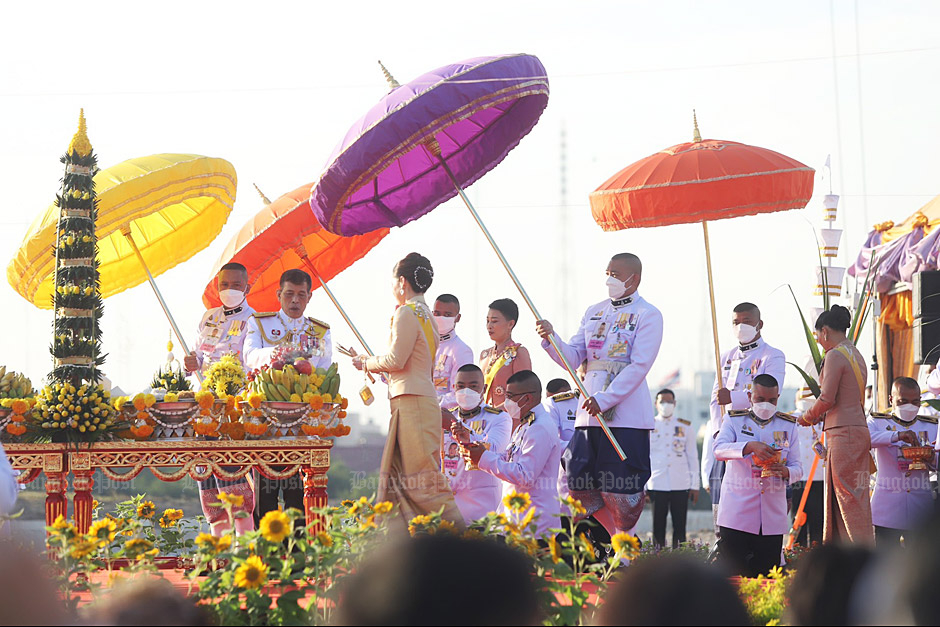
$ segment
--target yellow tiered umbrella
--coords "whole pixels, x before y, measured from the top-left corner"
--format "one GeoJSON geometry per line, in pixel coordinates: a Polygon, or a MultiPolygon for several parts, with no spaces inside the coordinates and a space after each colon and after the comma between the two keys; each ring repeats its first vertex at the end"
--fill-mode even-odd
{"type": "MultiPolygon", "coordinates": [[[[234,167],[224,159],[188,154],[158,154],[129,160],[100,171],[94,176],[98,205],[97,233],[99,241],[98,257],[102,298],[108,297],[149,280],[183,347],[185,343],[152,278],[184,261],[206,247],[220,232],[234,206],[237,179],[234,167]]],[[[56,232],[59,208],[53,203],[32,224],[21,246],[7,268],[7,280],[19,294],[39,308],[52,309],[53,300],[56,232]]]]}

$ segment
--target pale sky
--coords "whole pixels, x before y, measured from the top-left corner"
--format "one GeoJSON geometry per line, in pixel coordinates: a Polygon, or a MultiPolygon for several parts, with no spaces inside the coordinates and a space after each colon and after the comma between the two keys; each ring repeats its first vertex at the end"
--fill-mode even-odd
{"type": "MultiPolygon", "coordinates": [[[[85,108],[90,138],[103,168],[137,156],[166,152],[194,153],[227,159],[237,168],[238,199],[224,231],[204,251],[157,279],[179,323],[192,338],[203,308],[200,297],[212,265],[230,237],[263,205],[250,184],[255,182],[271,198],[317,179],[336,141],[387,89],[375,60],[381,59],[401,83],[441,65],[476,56],[523,52],[539,56],[549,75],[552,96],[538,126],[496,169],[468,190],[470,196],[543,315],[570,336],[586,307],[606,297],[604,267],[613,252],[635,251],[646,264],[640,293],[665,314],[665,339],[649,383],[680,367],[684,385],[713,363],[700,225],[603,233],[591,217],[587,195],[619,169],[662,148],[692,139],[692,108],[696,108],[703,137],[739,141],[777,150],[817,169],[815,197],[806,210],[713,223],[710,227],[722,345],[731,345],[730,309],[743,299],[757,302],[765,315],[765,338],[801,363],[807,351],[786,283],[810,306],[816,251],[811,226],[821,227],[821,198],[831,183],[820,176],[827,154],[832,154],[832,189],[842,196],[843,258],[853,258],[872,223],[905,218],[936,194],[940,45],[940,4],[932,2],[804,1],[782,3],[724,2],[475,2],[472,6],[438,2],[249,3],[245,2],[77,3],[17,3],[4,8],[7,26],[0,42],[0,174],[6,208],[0,214],[0,256],[7,265],[34,217],[54,199],[63,169],[58,160],[74,132],[79,108],[85,108]],[[567,133],[567,197],[561,206],[561,129],[567,133]]],[[[450,291],[462,299],[464,319],[456,329],[477,352],[489,345],[483,324],[487,303],[501,296],[521,300],[460,201],[452,200],[427,216],[393,232],[365,258],[331,284],[374,348],[384,346],[393,305],[389,291],[390,266],[412,249],[429,256],[437,273],[428,296],[450,291]]],[[[169,327],[146,284],[105,301],[104,333],[105,373],[126,391],[141,390],[164,359],[169,327]]],[[[3,281],[4,332],[0,338],[0,361],[40,382],[51,366],[49,351],[51,315],[28,304],[3,281]]],[[[530,349],[543,382],[564,373],[539,350],[532,315],[523,310],[516,338],[530,349]]],[[[324,294],[317,290],[307,313],[331,323],[335,341],[349,346],[355,340],[324,294]]],[[[345,378],[343,392],[354,399],[359,385],[347,360],[338,355],[345,378]]],[[[388,419],[383,389],[375,389],[378,401],[365,412],[381,425],[388,419]]]]}

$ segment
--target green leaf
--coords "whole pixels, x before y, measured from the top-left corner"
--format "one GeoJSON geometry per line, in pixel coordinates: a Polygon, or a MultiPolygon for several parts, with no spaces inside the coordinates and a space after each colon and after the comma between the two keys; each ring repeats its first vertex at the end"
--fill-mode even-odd
{"type": "Polygon", "coordinates": [[[804,332],[814,364],[818,373],[820,370],[822,362],[822,357],[814,335],[803,314],[798,301],[793,290],[791,285],[787,285],[796,306],[803,326],[804,332]]]}
{"type": "Polygon", "coordinates": [[[795,368],[802,376],[808,388],[816,398],[819,398],[821,391],[818,382],[801,368],[793,362],[786,362],[795,368]]]}
{"type": "Polygon", "coordinates": [[[927,405],[936,410],[940,411],[940,399],[928,399],[923,401],[927,405]]]}

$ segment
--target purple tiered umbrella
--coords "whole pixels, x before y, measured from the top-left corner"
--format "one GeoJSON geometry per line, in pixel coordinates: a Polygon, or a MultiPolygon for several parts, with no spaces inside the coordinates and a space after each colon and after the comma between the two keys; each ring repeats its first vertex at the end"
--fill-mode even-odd
{"type": "MultiPolygon", "coordinates": [[[[549,89],[546,71],[536,56],[518,54],[476,58],[439,68],[401,86],[382,65],[391,91],[352,126],[330,157],[321,177],[311,191],[311,207],[324,228],[339,235],[358,235],[383,227],[401,226],[428,213],[442,203],[459,194],[535,317],[542,318],[463,190],[496,166],[535,126],[548,101],[549,89]]],[[[575,371],[550,339],[585,398],[589,397],[575,371]]],[[[602,419],[598,421],[622,460],[626,456],[602,419]]]]}

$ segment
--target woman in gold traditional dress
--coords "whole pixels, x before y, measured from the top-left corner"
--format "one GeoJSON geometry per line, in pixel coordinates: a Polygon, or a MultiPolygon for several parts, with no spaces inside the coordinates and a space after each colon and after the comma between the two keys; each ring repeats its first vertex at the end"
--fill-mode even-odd
{"type": "Polygon", "coordinates": [[[863,357],[846,335],[852,317],[846,308],[835,305],[820,315],[815,325],[817,339],[826,352],[820,375],[820,395],[813,406],[800,418],[799,423],[807,426],[822,422],[827,450],[825,472],[824,542],[836,540],[871,544],[874,540],[869,490],[871,441],[864,409],[864,394],[867,377],[867,367],[863,357]]]}
{"type": "Polygon", "coordinates": [[[462,519],[446,479],[439,469],[442,418],[432,377],[434,358],[438,343],[438,331],[423,295],[432,283],[433,273],[429,260],[418,253],[411,253],[395,265],[393,272],[393,291],[398,307],[392,319],[388,354],[369,357],[361,355],[353,356],[353,365],[359,370],[385,374],[388,381],[391,415],[388,435],[380,467],[378,498],[398,505],[402,521],[406,524],[413,516],[435,512],[444,507],[443,518],[462,526],[462,519]]]}
{"type": "Polygon", "coordinates": [[[495,344],[481,352],[479,359],[479,365],[484,374],[484,401],[494,407],[501,408],[505,400],[505,391],[506,383],[513,374],[533,368],[528,350],[512,339],[512,331],[519,318],[518,306],[510,298],[496,300],[490,304],[486,320],[487,333],[495,344]]]}

